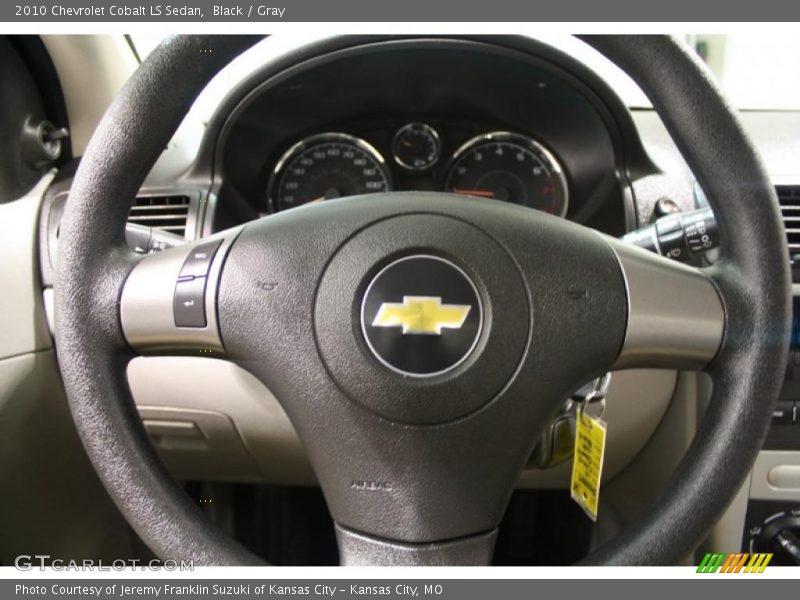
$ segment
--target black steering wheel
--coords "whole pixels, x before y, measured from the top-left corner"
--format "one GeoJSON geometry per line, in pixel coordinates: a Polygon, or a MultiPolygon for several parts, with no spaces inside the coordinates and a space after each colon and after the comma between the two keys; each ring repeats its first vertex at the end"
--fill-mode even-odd
{"type": "Polygon", "coordinates": [[[128,250],[124,238],[125,219],[141,183],[203,87],[218,70],[255,41],[249,37],[173,37],[155,51],[126,84],[100,124],[81,161],[65,210],[56,293],[56,336],[58,356],[74,420],[95,470],[129,523],[158,556],[215,565],[261,562],[209,522],[164,468],[148,440],[126,384],[126,364],[139,352],[213,352],[247,369],[274,391],[303,441],[335,521],[342,564],[489,564],[496,530],[518,475],[547,421],[578,385],[611,369],[650,366],[707,370],[714,382],[713,395],[696,437],[666,489],[632,527],[585,560],[597,564],[674,563],[703,538],[740,486],[762,444],[783,376],[790,324],[790,276],[783,229],[774,192],[756,152],[704,67],[678,41],[660,36],[589,37],[584,39],[624,69],[646,92],[708,196],[719,223],[723,258],[711,268],[696,270],[647,253],[576,224],[532,210],[441,193],[389,193],[332,201],[280,213],[144,259],[128,250]]]}

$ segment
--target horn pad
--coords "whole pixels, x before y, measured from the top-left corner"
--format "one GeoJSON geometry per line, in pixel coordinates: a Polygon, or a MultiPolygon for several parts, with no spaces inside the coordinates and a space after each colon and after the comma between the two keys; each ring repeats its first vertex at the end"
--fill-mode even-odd
{"type": "Polygon", "coordinates": [[[481,408],[497,396],[518,368],[530,334],[530,307],[521,276],[509,254],[490,236],[477,227],[455,218],[428,214],[405,214],[380,221],[356,233],[335,253],[319,284],[315,308],[315,331],[320,354],[333,379],[352,401],[387,419],[404,423],[433,424],[455,420],[481,408]]]}

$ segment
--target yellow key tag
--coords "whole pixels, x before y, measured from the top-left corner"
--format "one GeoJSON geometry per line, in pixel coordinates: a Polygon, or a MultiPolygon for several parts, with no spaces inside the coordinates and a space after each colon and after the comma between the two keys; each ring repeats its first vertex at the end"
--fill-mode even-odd
{"type": "Polygon", "coordinates": [[[576,429],[574,455],[571,483],[571,496],[583,509],[592,520],[596,522],[598,510],[599,491],[603,465],[607,425],[602,419],[589,415],[580,406],[576,416],[576,429]]]}

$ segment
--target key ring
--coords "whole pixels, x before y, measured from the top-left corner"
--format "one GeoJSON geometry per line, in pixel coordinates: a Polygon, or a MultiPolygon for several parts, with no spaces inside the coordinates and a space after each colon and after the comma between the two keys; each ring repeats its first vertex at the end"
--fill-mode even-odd
{"type": "Polygon", "coordinates": [[[582,418],[587,408],[591,406],[599,407],[599,413],[593,416],[598,419],[602,419],[605,413],[606,405],[606,398],[611,379],[611,373],[609,372],[602,376],[592,381],[582,387],[574,393],[571,399],[578,403],[577,412],[577,417],[582,418]]]}

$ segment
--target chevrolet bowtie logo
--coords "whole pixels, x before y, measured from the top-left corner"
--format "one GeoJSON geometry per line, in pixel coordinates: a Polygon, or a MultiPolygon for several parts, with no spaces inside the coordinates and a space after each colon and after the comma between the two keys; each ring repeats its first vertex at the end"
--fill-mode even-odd
{"type": "Polygon", "coordinates": [[[472,307],[468,305],[448,304],[441,304],[441,297],[415,296],[403,296],[403,303],[393,303],[387,302],[382,304],[372,324],[376,327],[401,327],[404,335],[413,334],[441,335],[443,329],[460,329],[464,323],[472,307]]]}

